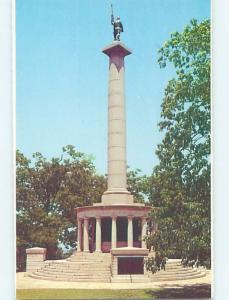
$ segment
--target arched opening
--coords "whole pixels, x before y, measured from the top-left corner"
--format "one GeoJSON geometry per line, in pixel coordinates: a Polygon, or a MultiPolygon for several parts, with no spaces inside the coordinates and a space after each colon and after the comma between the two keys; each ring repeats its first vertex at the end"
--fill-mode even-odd
{"type": "Polygon", "coordinates": [[[126,247],[127,245],[127,234],[128,222],[127,218],[121,217],[119,218],[117,218],[117,224],[116,222],[117,230],[117,247],[126,247]]]}

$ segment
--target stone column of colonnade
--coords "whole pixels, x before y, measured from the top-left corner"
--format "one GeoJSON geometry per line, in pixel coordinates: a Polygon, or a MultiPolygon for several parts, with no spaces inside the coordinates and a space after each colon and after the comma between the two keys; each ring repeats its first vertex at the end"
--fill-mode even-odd
{"type": "Polygon", "coordinates": [[[133,218],[130,216],[128,216],[128,226],[127,241],[128,247],[133,247],[133,218]]]}
{"type": "Polygon", "coordinates": [[[101,252],[101,219],[100,217],[96,217],[96,252],[101,252]]]}
{"type": "MultiPolygon", "coordinates": [[[[85,252],[89,252],[89,232],[88,234],[89,219],[84,217],[83,222],[83,251],[85,252]]],[[[116,216],[112,216],[111,237],[111,247],[116,249],[117,245],[117,218],[116,216]]],[[[96,247],[95,251],[97,252],[101,252],[101,217],[96,217],[96,247]]],[[[127,246],[129,247],[133,247],[133,218],[132,216],[128,216],[127,238],[127,246]]],[[[141,219],[141,235],[142,243],[141,247],[146,249],[146,244],[144,240],[143,239],[146,235],[147,223],[147,219],[148,218],[144,217],[142,218],[141,219]]],[[[77,248],[77,252],[81,252],[82,247],[81,242],[82,232],[81,227],[82,229],[82,219],[78,219],[78,236],[77,241],[78,245],[77,248]]]]}
{"type": "Polygon", "coordinates": [[[124,57],[132,53],[131,51],[120,42],[116,41],[102,51],[109,56],[109,81],[108,104],[108,188],[102,197],[102,203],[109,204],[115,204],[119,203],[126,204],[133,204],[133,196],[127,191],[126,184],[126,128],[125,105],[125,87],[124,78],[125,74],[124,61],[124,57]]]}
{"type": "Polygon", "coordinates": [[[112,219],[112,234],[111,236],[112,248],[116,248],[117,246],[117,227],[116,223],[117,219],[116,216],[113,216],[112,219]]]}
{"type": "Polygon", "coordinates": [[[146,245],[145,241],[143,239],[146,235],[147,224],[147,220],[146,218],[142,218],[141,233],[142,244],[142,248],[147,248],[146,245]]]}
{"type": "Polygon", "coordinates": [[[81,252],[81,248],[82,248],[81,243],[82,239],[81,241],[82,233],[82,226],[81,228],[82,221],[83,220],[79,219],[77,221],[77,252],[81,252]]]}
{"type": "Polygon", "coordinates": [[[89,229],[88,231],[89,227],[89,222],[88,218],[84,218],[84,225],[83,238],[84,246],[83,251],[85,252],[89,252],[89,231],[88,233],[89,229]]]}

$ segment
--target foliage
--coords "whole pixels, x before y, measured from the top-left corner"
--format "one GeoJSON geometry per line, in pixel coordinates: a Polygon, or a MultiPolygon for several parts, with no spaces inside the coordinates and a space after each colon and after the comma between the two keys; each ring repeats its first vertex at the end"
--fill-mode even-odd
{"type": "Polygon", "coordinates": [[[157,149],[157,155],[159,159],[159,163],[154,170],[151,180],[151,203],[158,208],[151,211],[151,221],[156,220],[159,229],[148,235],[148,244],[155,249],[155,259],[148,264],[148,268],[154,272],[164,266],[165,257],[181,257],[184,264],[192,265],[196,264],[210,266],[211,239],[210,232],[211,225],[210,218],[210,147],[210,20],[199,23],[193,19],[190,24],[180,33],[173,33],[170,40],[166,42],[159,51],[160,57],[158,61],[161,68],[165,68],[168,62],[172,63],[176,70],[176,77],[169,81],[165,91],[161,114],[162,120],[159,124],[160,130],[165,132],[164,139],[157,149]]]}
{"type": "Polygon", "coordinates": [[[143,203],[148,200],[149,194],[149,177],[145,175],[139,175],[141,174],[141,170],[139,169],[135,169],[137,170],[128,170],[127,175],[127,188],[131,193],[134,197],[134,201],[136,202],[143,203]]]}
{"type": "Polygon", "coordinates": [[[26,248],[31,247],[38,246],[47,248],[48,258],[57,258],[62,256],[61,243],[67,248],[76,247],[76,219],[75,208],[81,206],[90,205],[94,202],[99,202],[101,195],[105,189],[106,185],[106,181],[104,177],[96,174],[92,161],[86,155],[75,150],[73,146],[65,146],[61,158],[53,158],[49,161],[38,152],[33,155],[34,161],[33,165],[20,151],[17,151],[16,158],[17,173],[16,180],[16,197],[17,201],[16,205],[17,223],[17,249],[21,251],[26,248]]]}

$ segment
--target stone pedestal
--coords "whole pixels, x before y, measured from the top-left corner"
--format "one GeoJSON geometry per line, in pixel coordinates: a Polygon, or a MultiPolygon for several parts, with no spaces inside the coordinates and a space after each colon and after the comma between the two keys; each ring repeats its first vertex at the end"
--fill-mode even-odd
{"type": "Polygon", "coordinates": [[[43,248],[36,247],[32,248],[26,249],[27,258],[26,259],[26,272],[32,272],[36,271],[44,265],[44,261],[46,260],[46,248],[43,248]]]}
{"type": "Polygon", "coordinates": [[[132,53],[122,42],[115,41],[103,50],[103,53],[109,56],[109,81],[108,104],[108,188],[102,197],[102,203],[107,204],[133,204],[133,196],[127,191],[126,184],[126,128],[125,105],[125,90],[124,77],[125,73],[124,62],[124,57],[132,53]]]}

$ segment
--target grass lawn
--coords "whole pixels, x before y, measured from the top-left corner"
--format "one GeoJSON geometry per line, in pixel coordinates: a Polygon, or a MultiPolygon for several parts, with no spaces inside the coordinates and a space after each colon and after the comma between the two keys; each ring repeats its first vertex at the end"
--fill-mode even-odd
{"type": "Polygon", "coordinates": [[[102,289],[98,290],[70,289],[37,289],[17,290],[17,299],[29,300],[30,299],[169,299],[190,298],[188,299],[197,298],[210,298],[211,294],[211,288],[209,284],[198,285],[186,286],[182,288],[151,289],[121,290],[114,290],[102,289]]]}

